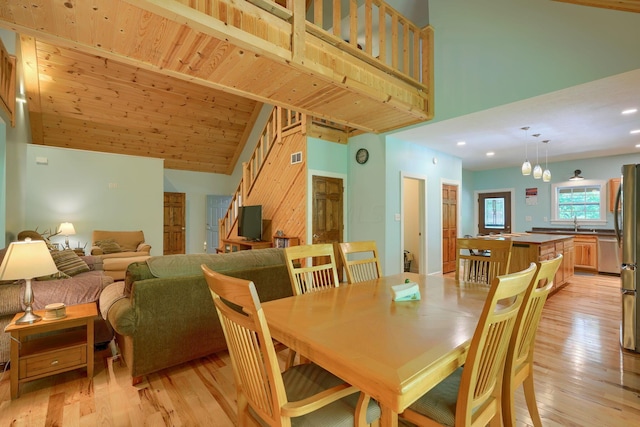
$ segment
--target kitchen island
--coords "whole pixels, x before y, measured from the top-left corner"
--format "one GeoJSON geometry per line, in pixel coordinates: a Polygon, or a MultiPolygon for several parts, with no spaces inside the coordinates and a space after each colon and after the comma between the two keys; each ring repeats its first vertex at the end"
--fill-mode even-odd
{"type": "Polygon", "coordinates": [[[570,235],[554,234],[540,234],[515,233],[498,236],[486,236],[486,238],[503,238],[513,241],[511,255],[509,273],[522,270],[528,267],[531,262],[537,262],[552,259],[558,254],[563,254],[563,260],[554,279],[554,286],[551,292],[555,292],[566,285],[574,273],[575,252],[574,249],[574,236],[570,235]]]}

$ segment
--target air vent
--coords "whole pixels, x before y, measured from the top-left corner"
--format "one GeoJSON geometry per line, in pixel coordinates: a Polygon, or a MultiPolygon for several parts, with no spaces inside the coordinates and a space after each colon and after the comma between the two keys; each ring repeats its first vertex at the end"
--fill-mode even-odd
{"type": "Polygon", "coordinates": [[[292,154],[291,155],[291,164],[297,164],[302,162],[302,154],[301,152],[297,152],[292,154]]]}

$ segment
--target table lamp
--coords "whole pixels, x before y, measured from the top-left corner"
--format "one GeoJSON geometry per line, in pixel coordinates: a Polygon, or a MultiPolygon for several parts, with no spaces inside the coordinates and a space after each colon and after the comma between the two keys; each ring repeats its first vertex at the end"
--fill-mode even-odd
{"type": "Polygon", "coordinates": [[[41,317],[32,312],[33,295],[31,285],[31,279],[55,273],[59,270],[53,260],[45,242],[41,240],[32,241],[29,237],[23,241],[10,243],[0,268],[0,280],[14,280],[25,279],[26,283],[24,296],[25,314],[16,321],[16,324],[30,324],[41,320],[41,317]]]}
{"type": "Polygon", "coordinates": [[[76,233],[73,224],[69,222],[64,222],[59,225],[58,233],[64,235],[65,237],[65,249],[69,249],[70,248],[69,244],[69,240],[68,236],[71,235],[75,235],[76,233]]]}

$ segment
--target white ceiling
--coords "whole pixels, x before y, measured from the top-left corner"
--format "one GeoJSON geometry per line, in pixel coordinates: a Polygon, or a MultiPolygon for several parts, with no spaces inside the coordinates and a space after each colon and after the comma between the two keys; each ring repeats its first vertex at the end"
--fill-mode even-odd
{"type": "Polygon", "coordinates": [[[553,162],[640,152],[636,145],[640,143],[640,134],[630,134],[631,130],[640,129],[640,69],[483,111],[452,119],[427,124],[393,134],[394,137],[461,158],[464,169],[477,171],[521,165],[525,157],[525,141],[528,140],[528,157],[533,166],[536,159],[536,141],[539,141],[539,160],[544,169],[545,147],[541,142],[548,139],[548,162],[553,162]],[[622,116],[621,111],[629,108],[638,108],[638,113],[622,116]],[[523,130],[522,126],[530,126],[527,139],[523,130]],[[457,146],[458,141],[465,141],[467,145],[457,146]],[[495,155],[487,158],[486,153],[492,151],[495,155]],[[537,138],[531,136],[537,133],[541,135],[537,138]]]}

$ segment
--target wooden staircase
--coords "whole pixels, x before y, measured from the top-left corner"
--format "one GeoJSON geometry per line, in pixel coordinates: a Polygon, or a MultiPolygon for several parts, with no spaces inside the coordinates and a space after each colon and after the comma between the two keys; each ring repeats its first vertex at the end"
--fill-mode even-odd
{"type": "Polygon", "coordinates": [[[305,114],[279,107],[274,107],[268,120],[263,129],[252,155],[248,161],[243,163],[243,173],[226,214],[219,222],[219,248],[224,247],[222,240],[237,237],[237,223],[239,206],[259,204],[263,206],[263,218],[270,220],[270,227],[265,227],[263,240],[271,240],[270,234],[282,229],[287,235],[300,238],[301,243],[305,240],[306,228],[306,137],[312,136],[339,143],[346,143],[353,129],[321,119],[311,118],[305,114]],[[292,161],[292,156],[299,156],[299,162],[292,161]]]}

